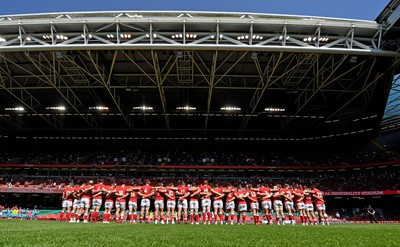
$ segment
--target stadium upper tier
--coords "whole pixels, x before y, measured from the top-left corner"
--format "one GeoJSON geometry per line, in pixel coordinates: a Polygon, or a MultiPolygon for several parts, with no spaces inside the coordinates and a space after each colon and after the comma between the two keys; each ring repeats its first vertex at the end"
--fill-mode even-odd
{"type": "Polygon", "coordinates": [[[398,70],[400,62],[399,47],[393,40],[392,23],[307,16],[274,15],[249,13],[124,11],[109,12],[56,13],[0,16],[0,137],[25,139],[46,138],[118,137],[161,138],[263,138],[270,141],[283,139],[290,141],[311,140],[378,131],[393,76],[398,70]]]}
{"type": "Polygon", "coordinates": [[[243,169],[242,166],[254,167],[271,167],[271,169],[289,169],[305,167],[319,169],[343,168],[347,166],[349,168],[371,164],[385,165],[381,162],[386,162],[390,165],[399,164],[400,152],[400,146],[397,141],[389,145],[376,147],[372,144],[354,145],[350,144],[346,147],[341,146],[321,147],[312,146],[302,147],[296,145],[256,146],[220,146],[213,146],[207,145],[203,147],[197,146],[171,146],[167,145],[161,146],[134,147],[92,146],[74,146],[45,147],[38,149],[28,146],[23,149],[16,150],[11,147],[0,150],[0,167],[11,167],[15,164],[38,165],[49,165],[44,167],[58,169],[60,164],[65,168],[72,167],[76,165],[102,166],[114,169],[114,166],[147,168],[152,167],[174,169],[170,166],[175,166],[180,169],[186,167],[204,167],[208,166],[212,169],[222,166],[243,169]]]}

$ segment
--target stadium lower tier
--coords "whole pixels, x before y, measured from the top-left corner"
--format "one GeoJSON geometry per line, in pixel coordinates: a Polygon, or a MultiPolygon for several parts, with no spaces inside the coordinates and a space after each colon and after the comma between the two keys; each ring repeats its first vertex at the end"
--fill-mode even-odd
{"type": "Polygon", "coordinates": [[[352,167],[332,169],[324,169],[317,167],[313,169],[286,169],[278,167],[271,169],[258,168],[252,167],[203,169],[195,166],[189,169],[177,169],[154,168],[150,167],[141,169],[125,167],[102,168],[102,167],[90,168],[48,168],[27,166],[23,167],[4,167],[0,169],[0,192],[4,192],[4,188],[13,189],[26,189],[28,194],[37,190],[56,189],[61,190],[71,182],[78,184],[91,180],[104,179],[108,184],[113,183],[131,185],[135,184],[142,185],[144,180],[150,179],[153,186],[158,181],[177,185],[182,181],[200,183],[204,178],[213,183],[218,183],[223,186],[228,183],[235,185],[242,184],[266,184],[271,186],[286,183],[293,184],[316,185],[324,192],[337,191],[371,191],[400,190],[400,161],[393,163],[376,163],[363,167],[352,167]]]}
{"type": "MultiPolygon", "coordinates": [[[[372,205],[376,211],[376,216],[378,221],[393,220],[400,220],[400,209],[394,205],[400,205],[400,195],[394,195],[370,196],[372,195],[360,196],[353,195],[351,196],[326,196],[324,197],[327,213],[331,219],[338,219],[348,221],[357,221],[368,220],[366,209],[368,205],[372,205]]],[[[2,204],[5,209],[15,207],[27,209],[32,208],[39,209],[36,219],[58,220],[61,207],[61,194],[34,194],[2,193],[0,195],[0,209],[2,204]]],[[[150,208],[150,216],[155,211],[154,204],[154,199],[151,199],[150,208]]],[[[298,212],[294,210],[293,217],[299,222],[297,217],[299,216],[298,212]]],[[[100,209],[100,216],[104,211],[104,204],[100,209]]],[[[18,213],[16,213],[11,216],[13,218],[19,218],[18,213]]],[[[246,216],[251,217],[250,206],[246,216]]],[[[140,212],[140,200],[139,198],[137,211],[140,212]]],[[[260,208],[260,216],[264,215],[263,210],[260,208]]],[[[272,209],[272,217],[275,217],[275,213],[272,209]]],[[[115,209],[112,210],[112,216],[115,212],[115,209]]],[[[202,212],[200,208],[198,212],[202,212]]],[[[285,210],[285,215],[288,215],[285,210]]]]}

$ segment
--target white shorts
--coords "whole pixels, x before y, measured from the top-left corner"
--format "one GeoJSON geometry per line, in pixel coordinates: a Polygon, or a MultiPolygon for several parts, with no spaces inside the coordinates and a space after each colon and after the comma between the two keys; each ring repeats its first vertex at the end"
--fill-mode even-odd
{"type": "Polygon", "coordinates": [[[150,200],[146,198],[147,199],[142,199],[141,202],[141,207],[150,207],[150,200]]]}
{"type": "Polygon", "coordinates": [[[300,202],[296,204],[298,210],[304,210],[306,208],[304,203],[302,202],[300,202]]]}
{"type": "Polygon", "coordinates": [[[164,208],[164,201],[162,200],[156,200],[154,203],[155,208],[164,208]]]}
{"type": "Polygon", "coordinates": [[[235,202],[233,201],[229,202],[226,202],[226,210],[234,209],[235,207],[235,202]]]}
{"type": "Polygon", "coordinates": [[[70,208],[72,205],[72,201],[68,200],[64,200],[62,203],[62,207],[65,208],[70,208]]]}
{"type": "Polygon", "coordinates": [[[90,198],[82,198],[81,201],[81,207],[85,208],[89,208],[90,206],[90,198]]]}
{"type": "Polygon", "coordinates": [[[247,204],[239,204],[238,207],[238,211],[240,212],[247,211],[247,204]]]}
{"type": "Polygon", "coordinates": [[[202,199],[201,203],[202,207],[210,207],[211,205],[211,200],[209,199],[202,199]]]}
{"type": "Polygon", "coordinates": [[[198,209],[199,207],[199,202],[197,201],[190,201],[190,209],[198,209]]]}
{"type": "Polygon", "coordinates": [[[75,199],[73,203],[73,207],[76,208],[82,208],[81,200],[75,199]]]}
{"type": "Polygon", "coordinates": [[[314,211],[314,209],[313,204],[305,204],[306,211],[314,211]]]}
{"type": "Polygon", "coordinates": [[[116,201],[115,206],[116,208],[120,208],[125,209],[126,205],[126,202],[124,201],[116,201]]]}
{"type": "Polygon", "coordinates": [[[213,202],[213,207],[216,208],[222,209],[223,208],[223,204],[222,200],[218,200],[213,202]]]}
{"type": "Polygon", "coordinates": [[[271,201],[262,201],[262,208],[265,209],[272,209],[272,205],[271,201]]]}
{"type": "Polygon", "coordinates": [[[285,202],[285,207],[287,210],[290,209],[294,209],[294,203],[292,202],[285,202]]]}
{"type": "Polygon", "coordinates": [[[316,207],[318,211],[323,210],[325,210],[326,209],[325,204],[316,204],[315,207],[316,207]]]}
{"type": "Polygon", "coordinates": [[[167,208],[175,208],[176,206],[176,202],[174,201],[167,201],[167,208]]]}
{"type": "Polygon", "coordinates": [[[260,210],[259,209],[259,203],[258,203],[252,202],[254,203],[250,203],[251,210],[252,209],[260,210]]]}
{"type": "Polygon", "coordinates": [[[283,204],[281,200],[277,200],[275,201],[274,201],[273,205],[275,210],[283,210],[283,204]]]}
{"type": "Polygon", "coordinates": [[[93,199],[92,202],[92,206],[95,207],[100,207],[102,204],[102,199],[93,199]]]}
{"type": "Polygon", "coordinates": [[[113,202],[111,201],[106,201],[105,203],[105,207],[106,209],[113,208],[113,202]]]}
{"type": "Polygon", "coordinates": [[[129,201],[128,203],[128,207],[131,208],[137,209],[137,202],[133,202],[129,201]]]}
{"type": "Polygon", "coordinates": [[[186,199],[184,200],[178,200],[178,208],[182,208],[187,209],[188,207],[188,203],[186,199]]]}

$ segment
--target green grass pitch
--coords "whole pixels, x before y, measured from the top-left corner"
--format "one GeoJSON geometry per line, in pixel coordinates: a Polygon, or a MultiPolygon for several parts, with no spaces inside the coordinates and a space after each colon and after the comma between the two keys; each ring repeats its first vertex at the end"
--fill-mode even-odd
{"type": "Polygon", "coordinates": [[[34,221],[0,220],[0,246],[71,246],[75,247],[88,246],[116,246],[120,247],[125,246],[223,246],[300,246],[304,247],[315,246],[400,246],[400,224],[363,224],[331,225],[327,226],[319,225],[312,226],[292,225],[279,226],[275,225],[194,225],[177,224],[173,225],[138,224],[134,225],[126,223],[120,224],[113,223],[109,224],[95,223],[84,224],[49,221],[34,221]]]}

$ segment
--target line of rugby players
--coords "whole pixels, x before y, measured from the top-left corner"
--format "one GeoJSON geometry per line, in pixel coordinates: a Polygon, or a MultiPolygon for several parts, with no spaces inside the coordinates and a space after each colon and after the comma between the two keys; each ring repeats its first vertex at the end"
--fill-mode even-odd
{"type": "Polygon", "coordinates": [[[212,188],[206,179],[200,186],[195,183],[187,185],[183,181],[178,187],[171,183],[166,186],[159,182],[154,186],[150,186],[150,181],[146,181],[145,185],[139,186],[126,186],[122,184],[118,186],[114,183],[106,186],[101,179],[96,185],[92,180],[79,186],[69,184],[63,193],[62,210],[59,217],[60,221],[64,219],[69,222],[78,222],[83,215],[83,222],[97,222],[99,218],[99,211],[105,198],[104,206],[105,210],[102,219],[103,223],[109,223],[112,209],[115,208],[114,220],[119,223],[127,221],[132,223],[141,222],[149,223],[150,198],[154,197],[154,222],[164,224],[179,222],[199,224],[200,219],[205,224],[235,224],[244,224],[246,219],[247,207],[249,203],[254,223],[258,224],[262,222],[259,212],[260,207],[268,224],[273,224],[274,220],[271,215],[273,209],[276,215],[275,220],[278,224],[295,224],[293,212],[298,211],[302,224],[328,224],[324,201],[321,191],[314,187],[309,187],[298,185],[292,187],[287,184],[283,186],[278,185],[271,188],[259,185],[255,188],[251,185],[235,187],[229,184],[224,188],[215,183],[212,188]],[[235,222],[235,202],[237,202],[237,213],[235,222]],[[140,197],[140,212],[137,212],[139,199],[140,197]],[[177,207],[177,218],[173,216],[177,207]],[[318,214],[317,218],[314,209],[314,205],[318,214]],[[285,207],[287,216],[282,212],[285,207]],[[199,213],[200,205],[202,211],[199,213]]]}

